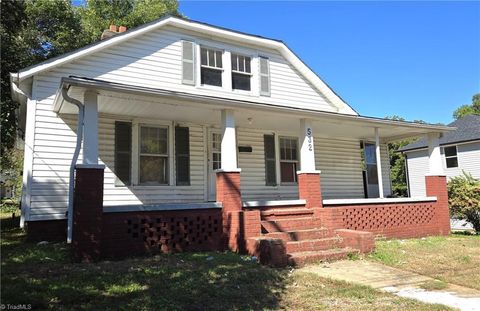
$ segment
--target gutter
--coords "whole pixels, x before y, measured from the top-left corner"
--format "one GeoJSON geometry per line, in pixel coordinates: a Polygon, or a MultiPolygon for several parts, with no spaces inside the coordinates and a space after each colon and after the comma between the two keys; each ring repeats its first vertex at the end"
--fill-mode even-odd
{"type": "Polygon", "coordinates": [[[62,87],[62,95],[65,101],[66,101],[77,106],[79,111],[78,115],[77,126],[77,139],[75,148],[73,156],[70,167],[69,178],[68,206],[67,211],[67,243],[71,243],[72,239],[73,219],[73,211],[74,189],[74,176],[76,163],[78,159],[79,154],[83,137],[84,115],[84,108],[83,104],[79,101],[75,99],[70,97],[68,94],[69,87],[62,87]]]}

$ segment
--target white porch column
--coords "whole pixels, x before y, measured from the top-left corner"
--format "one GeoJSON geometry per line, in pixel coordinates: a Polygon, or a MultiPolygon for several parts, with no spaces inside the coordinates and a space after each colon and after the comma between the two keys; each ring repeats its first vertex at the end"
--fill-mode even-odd
{"type": "Polygon", "coordinates": [[[375,143],[377,171],[377,175],[379,191],[379,196],[380,198],[384,198],[383,180],[382,176],[381,157],[380,143],[379,130],[378,128],[375,128],[375,143]]]}
{"type": "Polygon", "coordinates": [[[235,121],[234,114],[233,110],[228,109],[224,109],[221,113],[222,123],[222,129],[221,152],[221,169],[225,171],[234,171],[238,170],[237,165],[237,157],[236,134],[235,121]]]}
{"type": "Polygon", "coordinates": [[[304,173],[310,173],[317,172],[315,169],[314,139],[313,134],[312,121],[308,119],[300,119],[300,133],[299,137],[300,139],[300,171],[304,173]]]}
{"type": "Polygon", "coordinates": [[[428,175],[433,175],[440,176],[444,175],[444,173],[441,155],[440,148],[439,140],[440,134],[438,133],[431,133],[427,135],[428,146],[429,164],[429,170],[428,175]]]}
{"type": "Polygon", "coordinates": [[[84,135],[83,146],[83,164],[98,164],[98,110],[97,93],[92,90],[87,90],[84,94],[84,127],[83,131],[84,135]]]}

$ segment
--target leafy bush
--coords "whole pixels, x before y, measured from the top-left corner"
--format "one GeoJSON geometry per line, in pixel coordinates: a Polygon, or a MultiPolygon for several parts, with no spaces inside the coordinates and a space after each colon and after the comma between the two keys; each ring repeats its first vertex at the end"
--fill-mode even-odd
{"type": "Polygon", "coordinates": [[[469,174],[463,171],[463,175],[452,178],[448,183],[449,206],[453,217],[466,220],[472,224],[477,234],[480,233],[480,180],[474,178],[469,174]]]}

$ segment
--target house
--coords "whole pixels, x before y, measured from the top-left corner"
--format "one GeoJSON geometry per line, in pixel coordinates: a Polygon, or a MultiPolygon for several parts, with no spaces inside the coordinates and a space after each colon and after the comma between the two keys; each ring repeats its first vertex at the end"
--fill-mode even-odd
{"type": "MultiPolygon", "coordinates": [[[[446,175],[447,179],[461,175],[465,172],[470,174],[475,178],[480,178],[480,115],[468,115],[449,124],[449,126],[457,128],[456,130],[443,134],[439,141],[443,168],[446,175]]],[[[424,183],[422,183],[422,178],[428,171],[428,148],[426,139],[421,139],[399,149],[406,157],[409,194],[413,197],[419,197],[424,196],[426,192],[424,183]]]]}
{"type": "Polygon", "coordinates": [[[352,252],[372,250],[374,235],[408,237],[449,233],[445,179],[440,160],[439,135],[453,129],[446,126],[410,123],[362,116],[346,103],[281,41],[174,17],[166,17],[135,29],[120,33],[94,44],[11,74],[14,97],[26,108],[24,183],[21,221],[30,239],[66,239],[72,243],[76,258],[89,260],[148,252],[225,249],[255,254],[264,262],[276,265],[299,264],[312,259],[337,258],[352,252]],[[390,199],[390,186],[387,143],[393,140],[424,135],[429,137],[429,175],[425,178],[427,192],[423,197],[390,199]]]}

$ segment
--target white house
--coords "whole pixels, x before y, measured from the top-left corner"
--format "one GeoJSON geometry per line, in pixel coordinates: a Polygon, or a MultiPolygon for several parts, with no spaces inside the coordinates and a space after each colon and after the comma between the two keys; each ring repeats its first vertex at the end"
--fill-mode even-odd
{"type": "MultiPolygon", "coordinates": [[[[441,176],[439,135],[452,129],[445,126],[410,123],[362,116],[346,103],[281,41],[243,33],[181,18],[166,17],[83,48],[11,74],[13,93],[26,112],[24,182],[22,205],[22,225],[26,224],[30,238],[65,236],[67,226],[69,240],[77,240],[76,247],[88,253],[88,249],[107,254],[131,253],[148,249],[172,250],[218,248],[217,240],[225,236],[231,249],[237,249],[250,238],[263,239],[265,235],[302,229],[314,232],[307,238],[318,237],[320,227],[359,229],[385,235],[398,236],[447,233],[442,179],[427,179],[433,190],[421,198],[389,199],[390,185],[387,142],[403,138],[429,135],[430,175],[441,176]],[[357,223],[362,217],[371,211],[370,222],[357,223]],[[381,214],[390,216],[392,222],[375,216],[381,214]],[[202,240],[211,242],[209,247],[203,247],[202,240]],[[347,213],[341,209],[352,207],[347,213]]],[[[284,250],[300,258],[306,244],[298,248],[282,235],[275,235],[286,243],[284,250]]]]}
{"type": "MultiPolygon", "coordinates": [[[[461,175],[465,172],[470,174],[475,178],[480,178],[480,116],[476,115],[468,115],[449,124],[449,126],[457,128],[451,132],[445,133],[440,139],[442,163],[445,174],[449,178],[461,175]]],[[[425,187],[423,179],[428,170],[428,158],[427,141],[423,138],[400,149],[404,153],[406,157],[409,192],[411,196],[425,196],[425,187]]]]}

